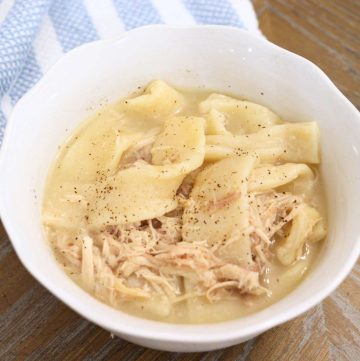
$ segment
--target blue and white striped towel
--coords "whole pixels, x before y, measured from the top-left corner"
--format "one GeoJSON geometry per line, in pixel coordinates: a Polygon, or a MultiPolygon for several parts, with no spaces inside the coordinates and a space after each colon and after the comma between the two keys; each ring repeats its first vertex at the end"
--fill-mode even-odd
{"type": "Polygon", "coordinates": [[[259,34],[256,16],[249,0],[0,0],[0,145],[2,140],[6,122],[14,105],[27,90],[32,87],[56,60],[64,53],[84,43],[104,38],[114,37],[130,29],[149,24],[164,23],[174,25],[213,24],[229,25],[244,28],[254,33],[259,34]]]}

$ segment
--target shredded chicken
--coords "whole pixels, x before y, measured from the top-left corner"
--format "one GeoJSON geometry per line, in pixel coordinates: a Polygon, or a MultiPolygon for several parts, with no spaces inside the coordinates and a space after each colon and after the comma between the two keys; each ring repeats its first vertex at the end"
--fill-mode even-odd
{"type": "MultiPolygon", "coordinates": [[[[291,194],[271,191],[260,193],[249,193],[250,217],[250,227],[246,232],[251,240],[251,248],[254,265],[244,268],[237,264],[226,263],[216,252],[219,245],[211,247],[204,241],[189,243],[182,241],[181,235],[182,221],[182,206],[166,215],[153,219],[125,225],[112,225],[91,234],[77,237],[76,241],[69,245],[62,239],[62,257],[75,274],[80,271],[81,278],[85,287],[92,290],[99,297],[115,303],[120,299],[148,299],[156,295],[163,295],[172,303],[180,302],[189,298],[202,296],[213,302],[236,295],[261,295],[269,292],[261,282],[261,276],[265,274],[273,258],[271,249],[277,236],[284,237],[286,227],[301,209],[303,202],[302,198],[291,194]],[[184,289],[184,281],[191,286],[191,290],[184,289]]],[[[193,185],[194,176],[190,176],[181,186],[189,189],[178,192],[180,198],[186,198],[193,185]]],[[[232,194],[218,204],[210,204],[209,208],[222,207],[236,199],[237,195],[232,194]]],[[[227,240],[227,246],[237,238],[227,240]]]]}
{"type": "Polygon", "coordinates": [[[254,193],[249,193],[250,217],[251,230],[250,235],[252,243],[252,250],[253,256],[263,274],[273,258],[271,247],[274,243],[277,236],[284,238],[284,232],[286,225],[291,222],[295,215],[299,213],[304,202],[302,198],[286,192],[281,193],[273,191],[258,194],[254,193]]]}
{"type": "MultiPolygon", "coordinates": [[[[216,246],[211,247],[204,241],[189,243],[182,241],[181,234],[183,209],[181,205],[175,210],[161,217],[125,225],[110,225],[101,230],[88,235],[80,235],[70,243],[66,241],[66,237],[58,238],[58,248],[61,252],[61,257],[74,274],[79,273],[85,287],[107,301],[115,303],[120,299],[148,299],[155,295],[164,295],[173,304],[189,298],[203,296],[212,302],[235,295],[259,295],[269,292],[261,283],[261,275],[265,274],[273,258],[271,249],[277,237],[286,237],[286,227],[301,210],[303,199],[290,193],[270,191],[261,193],[249,193],[250,217],[250,227],[246,232],[251,240],[251,248],[254,265],[245,268],[235,264],[227,263],[216,255],[216,246]],[[184,280],[191,285],[192,291],[184,289],[184,280]]],[[[186,200],[191,192],[196,174],[190,174],[181,185],[178,192],[179,198],[186,200]]],[[[237,198],[239,194],[231,194],[220,201],[208,205],[209,210],[226,206],[237,198]]],[[[235,238],[226,240],[226,246],[237,239],[235,238]]]]}

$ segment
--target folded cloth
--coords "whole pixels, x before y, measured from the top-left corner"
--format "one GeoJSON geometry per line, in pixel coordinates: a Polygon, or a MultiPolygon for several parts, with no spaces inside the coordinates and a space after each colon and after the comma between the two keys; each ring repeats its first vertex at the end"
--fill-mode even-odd
{"type": "Polygon", "coordinates": [[[9,116],[14,105],[41,77],[56,60],[64,53],[84,43],[104,38],[115,37],[125,31],[144,25],[163,23],[173,25],[214,24],[235,26],[260,35],[255,13],[249,0],[4,0],[0,1],[0,144],[3,137],[6,121],[9,116]]]}

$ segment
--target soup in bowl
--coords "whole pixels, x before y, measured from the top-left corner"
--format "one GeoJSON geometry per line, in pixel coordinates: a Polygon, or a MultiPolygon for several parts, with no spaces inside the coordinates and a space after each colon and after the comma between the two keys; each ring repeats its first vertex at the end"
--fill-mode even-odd
{"type": "Polygon", "coordinates": [[[154,80],[146,87],[138,89],[135,94],[100,109],[77,129],[64,144],[48,177],[43,206],[43,222],[46,233],[57,258],[67,274],[84,289],[109,305],[140,317],[176,323],[206,323],[232,319],[252,313],[274,302],[292,290],[309,272],[319,250],[319,242],[326,237],[325,206],[318,166],[320,162],[319,129],[316,122],[287,123],[267,108],[258,104],[209,91],[175,89],[162,80],[154,80]]]}

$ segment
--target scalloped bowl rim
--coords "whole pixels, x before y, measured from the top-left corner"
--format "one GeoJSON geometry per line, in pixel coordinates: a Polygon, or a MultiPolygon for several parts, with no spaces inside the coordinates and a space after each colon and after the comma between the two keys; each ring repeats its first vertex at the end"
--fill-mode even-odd
{"type": "MultiPolygon", "coordinates": [[[[252,317],[258,313],[242,318],[219,323],[195,325],[181,324],[171,324],[143,319],[125,314],[129,320],[136,320],[135,325],[117,323],[111,318],[103,319],[99,316],[93,314],[89,308],[82,307],[74,295],[63,292],[48,280],[45,272],[41,273],[34,269],[32,262],[22,250],[21,240],[17,236],[17,222],[8,218],[2,200],[2,190],[0,196],[0,212],[5,227],[17,254],[25,267],[38,281],[52,293],[71,308],[84,317],[108,330],[131,336],[138,337],[148,340],[183,342],[187,343],[209,345],[214,342],[229,342],[259,334],[273,327],[290,320],[298,316],[319,303],[338,287],[348,274],[358,258],[360,251],[360,237],[354,247],[352,253],[337,275],[333,282],[321,287],[318,292],[305,302],[294,305],[281,313],[253,325],[238,329],[234,328],[225,333],[223,326],[238,323],[242,320],[252,317]],[[140,323],[143,327],[139,328],[140,323]]],[[[267,48],[273,52],[285,54],[285,56],[302,64],[310,70],[315,71],[319,81],[325,82],[331,91],[350,109],[357,114],[357,118],[360,126],[360,117],[356,109],[350,102],[336,87],[321,69],[308,60],[241,29],[224,26],[216,26],[212,25],[183,27],[160,25],[151,25],[132,30],[114,39],[101,40],[85,44],[74,49],[62,56],[41,79],[16,105],[8,122],[0,155],[0,171],[6,166],[7,150],[12,139],[15,122],[18,110],[27,104],[35,93],[40,92],[43,86],[63,65],[74,57],[81,56],[83,49],[91,49],[95,50],[103,45],[115,43],[131,36],[136,33],[159,27],[169,29],[173,31],[192,31],[201,28],[219,29],[219,31],[238,32],[267,48]]],[[[115,312],[122,312],[102,304],[115,312]]],[[[89,294],[89,302],[92,303],[93,299],[89,294]]]]}

